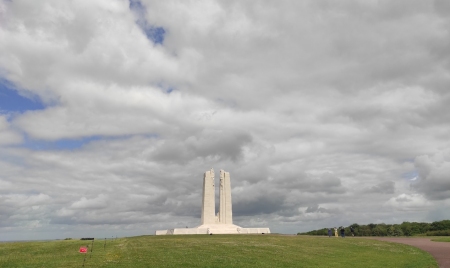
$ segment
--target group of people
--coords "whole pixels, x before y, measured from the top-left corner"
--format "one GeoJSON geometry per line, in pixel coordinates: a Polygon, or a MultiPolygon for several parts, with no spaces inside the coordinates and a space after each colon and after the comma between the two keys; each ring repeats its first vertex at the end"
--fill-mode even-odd
{"type": "MultiPolygon", "coordinates": [[[[345,228],[341,226],[339,229],[340,231],[341,237],[345,238],[345,228]]],[[[338,230],[335,226],[334,228],[334,236],[337,237],[338,237],[338,230]]],[[[332,233],[332,229],[330,228],[328,228],[328,235],[330,238],[333,234],[332,233]]],[[[354,235],[354,230],[352,226],[350,226],[350,231],[352,235],[353,237],[354,235]]]]}

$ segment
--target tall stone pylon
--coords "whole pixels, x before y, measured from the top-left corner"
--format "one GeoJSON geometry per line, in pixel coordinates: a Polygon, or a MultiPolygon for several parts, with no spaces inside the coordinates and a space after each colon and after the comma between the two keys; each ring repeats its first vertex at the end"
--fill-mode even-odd
{"type": "Polygon", "coordinates": [[[203,186],[202,210],[201,219],[201,225],[216,224],[215,209],[215,193],[214,174],[214,170],[212,169],[204,173],[203,186]]]}
{"type": "Polygon", "coordinates": [[[215,213],[215,196],[214,169],[204,172],[201,221],[201,225],[194,228],[176,228],[164,230],[156,230],[155,235],[170,235],[193,234],[263,234],[270,233],[270,229],[268,227],[254,228],[243,228],[233,224],[232,215],[231,185],[230,180],[230,173],[220,169],[220,181],[219,198],[220,202],[219,207],[219,212],[216,218],[215,213]]]}
{"type": "Polygon", "coordinates": [[[224,224],[233,224],[232,215],[232,207],[231,192],[230,173],[223,170],[220,170],[220,196],[219,219],[219,223],[224,224]]]}

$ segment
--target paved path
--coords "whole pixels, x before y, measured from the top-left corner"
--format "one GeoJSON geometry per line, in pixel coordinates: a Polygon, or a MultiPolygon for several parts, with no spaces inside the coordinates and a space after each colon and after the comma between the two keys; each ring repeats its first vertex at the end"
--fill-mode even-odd
{"type": "Polygon", "coordinates": [[[413,246],[421,249],[428,252],[436,259],[438,263],[440,268],[450,268],[450,242],[439,242],[431,241],[430,238],[406,238],[384,237],[363,237],[366,238],[374,239],[378,240],[392,242],[401,243],[413,246]]]}

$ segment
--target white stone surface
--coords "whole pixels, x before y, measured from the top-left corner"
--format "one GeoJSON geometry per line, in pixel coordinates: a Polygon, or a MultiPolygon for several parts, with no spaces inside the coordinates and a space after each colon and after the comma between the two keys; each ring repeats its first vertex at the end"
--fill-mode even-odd
{"type": "Polygon", "coordinates": [[[218,226],[212,226],[209,228],[200,227],[196,228],[177,228],[166,230],[160,230],[156,231],[155,235],[182,235],[205,234],[270,234],[270,228],[242,228],[238,226],[234,227],[227,227],[222,224],[218,224],[218,226]]]}
{"type": "Polygon", "coordinates": [[[201,224],[212,224],[216,223],[215,210],[215,191],[214,174],[214,170],[212,169],[204,173],[203,186],[202,205],[201,224]]]}
{"type": "Polygon", "coordinates": [[[232,210],[231,189],[230,176],[229,172],[225,172],[224,170],[220,170],[220,196],[219,219],[219,223],[224,224],[233,224],[232,217],[232,210]]]}
{"type": "Polygon", "coordinates": [[[225,172],[224,170],[220,170],[220,194],[219,198],[220,202],[219,207],[219,212],[216,218],[215,211],[215,196],[214,169],[204,172],[203,187],[202,204],[201,225],[195,228],[177,228],[165,230],[157,230],[154,235],[177,235],[200,234],[270,234],[270,228],[243,228],[233,224],[232,215],[231,185],[229,172],[225,172]]]}

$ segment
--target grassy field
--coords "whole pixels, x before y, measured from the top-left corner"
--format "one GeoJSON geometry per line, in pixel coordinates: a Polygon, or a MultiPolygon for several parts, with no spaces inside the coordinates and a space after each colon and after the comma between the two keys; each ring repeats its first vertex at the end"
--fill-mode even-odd
{"type": "Polygon", "coordinates": [[[416,248],[404,245],[360,238],[338,238],[299,236],[265,235],[192,235],[190,236],[144,236],[107,240],[104,246],[104,240],[96,240],[93,244],[93,251],[86,254],[77,253],[81,245],[92,247],[91,241],[69,240],[38,242],[26,242],[0,243],[0,267],[82,267],[85,255],[85,267],[272,267],[438,267],[436,261],[427,253],[416,248]]]}
{"type": "Polygon", "coordinates": [[[442,242],[450,242],[450,237],[433,237],[431,240],[433,241],[442,242]]]}

